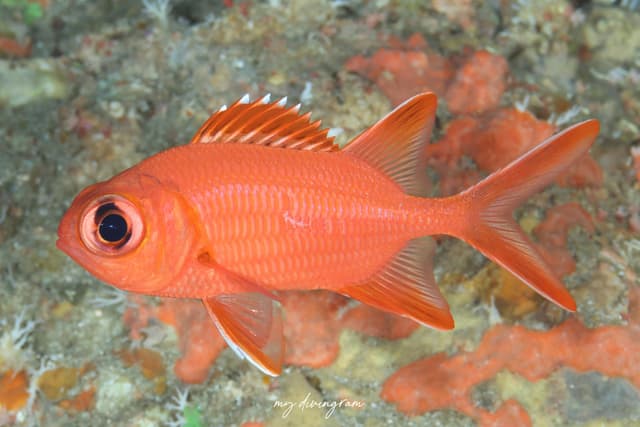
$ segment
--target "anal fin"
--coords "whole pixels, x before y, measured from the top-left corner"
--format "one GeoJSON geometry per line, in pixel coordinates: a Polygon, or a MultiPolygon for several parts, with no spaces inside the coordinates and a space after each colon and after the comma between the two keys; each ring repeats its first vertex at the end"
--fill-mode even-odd
{"type": "Polygon", "coordinates": [[[451,315],[448,304],[440,292],[434,278],[432,266],[435,243],[430,237],[422,237],[410,241],[392,260],[388,265],[371,278],[368,283],[350,286],[340,289],[339,292],[379,309],[406,317],[433,328],[443,330],[448,330],[454,328],[454,321],[451,315]]]}

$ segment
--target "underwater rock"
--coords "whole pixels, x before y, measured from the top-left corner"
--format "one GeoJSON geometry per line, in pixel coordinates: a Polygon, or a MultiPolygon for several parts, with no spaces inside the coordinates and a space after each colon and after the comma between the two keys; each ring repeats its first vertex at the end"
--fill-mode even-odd
{"type": "Polygon", "coordinates": [[[2,78],[0,82],[0,106],[16,107],[46,99],[63,99],[68,95],[70,88],[67,80],[55,63],[38,60],[21,61],[17,66],[8,61],[0,60],[0,74],[2,78]]]}
{"type": "Polygon", "coordinates": [[[315,427],[333,426],[335,422],[331,419],[331,415],[327,416],[328,412],[331,408],[321,407],[324,400],[323,396],[309,383],[301,373],[297,372],[293,372],[282,378],[282,393],[278,395],[277,400],[274,402],[272,416],[265,424],[267,426],[290,427],[304,426],[315,427]]]}
{"type": "Polygon", "coordinates": [[[631,148],[631,155],[633,159],[633,162],[634,168],[636,172],[636,180],[639,184],[640,182],[640,146],[635,146],[631,148]]]}
{"type": "Polygon", "coordinates": [[[561,407],[564,417],[571,422],[583,423],[592,420],[626,420],[631,419],[640,420],[640,395],[637,389],[626,380],[619,378],[607,378],[596,372],[591,372],[583,374],[579,374],[571,370],[566,370],[563,376],[566,383],[567,397],[563,402],[561,407]]]}
{"type": "Polygon", "coordinates": [[[95,396],[96,390],[95,386],[91,386],[70,399],[66,399],[59,402],[59,406],[64,409],[79,412],[88,411],[92,409],[95,405],[95,396]]]}
{"type": "Polygon", "coordinates": [[[113,370],[102,370],[99,376],[96,397],[96,401],[95,408],[98,413],[106,416],[119,413],[130,405],[132,400],[136,398],[136,387],[132,380],[124,376],[113,370]]]}
{"type": "Polygon", "coordinates": [[[64,366],[45,371],[38,379],[38,387],[50,401],[56,401],[68,397],[67,393],[76,385],[79,377],[79,368],[64,367],[64,366]]]}
{"type": "Polygon", "coordinates": [[[623,63],[637,58],[637,48],[640,44],[640,15],[636,13],[629,13],[621,8],[600,7],[589,18],[593,25],[585,25],[582,30],[584,41],[593,54],[593,61],[605,64],[618,63],[623,63]]]}
{"type": "Polygon", "coordinates": [[[533,331],[520,326],[496,325],[487,332],[475,351],[461,353],[451,356],[441,353],[412,363],[402,368],[385,381],[381,394],[382,398],[393,403],[403,413],[413,415],[444,408],[454,408],[480,420],[487,415],[487,411],[472,404],[471,393],[473,387],[493,377],[501,370],[506,370],[519,374],[529,381],[543,379],[559,368],[566,366],[581,372],[595,370],[607,376],[628,378],[636,387],[640,386],[640,374],[636,368],[640,362],[640,330],[637,324],[626,326],[604,326],[589,330],[573,317],[562,324],[547,331],[533,331]]]}
{"type": "Polygon", "coordinates": [[[164,362],[161,354],[154,350],[146,348],[138,348],[131,350],[123,349],[117,352],[124,364],[128,367],[135,365],[139,366],[143,376],[147,379],[154,381],[155,386],[154,390],[158,395],[163,394],[166,390],[166,379],[164,362]]]}

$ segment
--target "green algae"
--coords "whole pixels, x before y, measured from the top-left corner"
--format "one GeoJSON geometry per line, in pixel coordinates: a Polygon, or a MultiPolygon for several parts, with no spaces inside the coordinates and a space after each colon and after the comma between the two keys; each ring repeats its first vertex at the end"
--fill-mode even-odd
{"type": "Polygon", "coordinates": [[[204,425],[202,421],[202,417],[200,411],[197,407],[190,406],[186,406],[184,410],[184,414],[183,415],[185,420],[184,427],[201,427],[204,425]]]}

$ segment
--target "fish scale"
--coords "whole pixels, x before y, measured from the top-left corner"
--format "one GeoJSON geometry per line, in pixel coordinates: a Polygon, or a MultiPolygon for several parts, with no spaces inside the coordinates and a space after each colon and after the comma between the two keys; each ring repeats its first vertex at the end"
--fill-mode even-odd
{"type": "Polygon", "coordinates": [[[392,252],[397,251],[407,239],[406,223],[398,221],[395,212],[399,200],[407,198],[394,183],[382,174],[377,174],[378,181],[371,179],[368,165],[361,166],[368,174],[363,178],[357,174],[343,172],[358,166],[359,161],[352,159],[337,163],[330,152],[320,159],[312,152],[297,161],[297,168],[286,167],[292,159],[288,150],[265,148],[258,150],[248,145],[203,144],[199,146],[176,147],[186,152],[178,156],[173,150],[147,166],[141,163],[142,170],[163,179],[164,161],[178,167],[180,161],[188,164],[189,176],[170,175],[183,188],[182,180],[195,181],[184,194],[201,219],[218,262],[248,277],[261,278],[261,282],[276,289],[304,286],[310,288],[329,287],[334,289],[363,281],[383,265],[392,252]],[[354,279],[352,264],[364,257],[369,261],[370,269],[354,279]],[[204,185],[217,188],[215,192],[207,191],[197,181],[215,165],[215,180],[203,178],[204,185]],[[245,177],[231,166],[241,163],[253,172],[245,177]],[[340,263],[331,262],[341,253],[345,259],[340,263]],[[276,261],[280,257],[290,258],[289,262],[276,261]],[[255,182],[255,176],[263,177],[264,182],[255,182]],[[304,251],[296,242],[305,241],[304,251]],[[314,173],[324,177],[325,181],[318,179],[314,173]],[[384,197],[376,197],[376,190],[384,197]]]}

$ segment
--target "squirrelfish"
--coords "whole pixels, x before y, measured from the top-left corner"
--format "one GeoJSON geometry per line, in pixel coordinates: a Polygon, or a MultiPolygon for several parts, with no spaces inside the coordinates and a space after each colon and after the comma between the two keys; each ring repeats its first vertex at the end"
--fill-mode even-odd
{"type": "Polygon", "coordinates": [[[270,102],[268,96],[250,103],[247,96],[210,116],[188,144],[158,153],[106,181],[89,186],[77,196],[59,224],[57,246],[96,277],[122,290],[157,296],[200,299],[229,346],[269,375],[280,374],[283,357],[282,317],[277,291],[324,289],[344,294],[374,307],[406,317],[433,328],[447,330],[455,326],[449,307],[436,285],[431,266],[434,244],[429,235],[451,235],[466,241],[548,299],[568,310],[575,311],[576,303],[511,216],[514,209],[529,196],[543,188],[590,148],[599,131],[599,122],[591,119],[565,129],[462,193],[446,198],[424,198],[426,176],[421,158],[433,127],[437,101],[435,94],[425,93],[412,97],[340,150],[319,123],[283,101],[270,102]]]}

